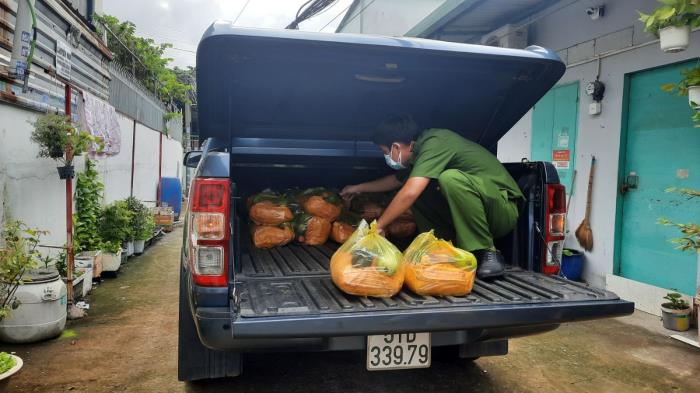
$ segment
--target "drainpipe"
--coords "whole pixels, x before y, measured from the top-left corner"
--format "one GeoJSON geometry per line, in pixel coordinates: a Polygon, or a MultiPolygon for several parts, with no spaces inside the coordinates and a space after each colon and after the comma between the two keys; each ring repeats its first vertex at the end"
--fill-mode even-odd
{"type": "Polygon", "coordinates": [[[11,78],[24,80],[23,92],[27,92],[29,74],[36,44],[36,25],[35,0],[19,0],[15,25],[13,43],[13,49],[11,55],[9,72],[11,78]]]}
{"type": "Polygon", "coordinates": [[[135,144],[136,132],[136,121],[134,118],[133,122],[132,141],[132,146],[131,169],[131,181],[130,196],[132,196],[133,198],[134,192],[134,184],[135,162],[135,148],[136,142],[135,144]]]}
{"type": "Polygon", "coordinates": [[[161,131],[160,135],[159,144],[159,154],[158,173],[157,196],[156,205],[160,207],[161,193],[161,189],[160,182],[162,175],[162,164],[163,142],[163,134],[161,131]]]}
{"type": "MultiPolygon", "coordinates": [[[[73,235],[73,222],[72,218],[73,214],[72,185],[72,178],[68,177],[66,180],[65,194],[66,206],[66,232],[67,236],[66,240],[67,264],[67,275],[66,279],[67,285],[67,301],[69,311],[74,303],[73,278],[74,262],[73,235]]],[[[66,83],[65,86],[65,114],[70,120],[71,116],[71,96],[72,92],[70,84],[66,83]]],[[[71,162],[73,157],[73,152],[67,149],[66,154],[66,161],[71,162]]]]}

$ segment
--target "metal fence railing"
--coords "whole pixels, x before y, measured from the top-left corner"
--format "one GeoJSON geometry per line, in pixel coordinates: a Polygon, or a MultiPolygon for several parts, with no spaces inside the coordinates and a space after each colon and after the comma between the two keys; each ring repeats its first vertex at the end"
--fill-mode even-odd
{"type": "Polygon", "coordinates": [[[125,69],[116,63],[112,62],[108,66],[111,76],[111,80],[109,84],[109,102],[119,111],[135,119],[141,123],[149,127],[160,131],[164,131],[164,116],[167,111],[166,107],[151,93],[125,69]]]}

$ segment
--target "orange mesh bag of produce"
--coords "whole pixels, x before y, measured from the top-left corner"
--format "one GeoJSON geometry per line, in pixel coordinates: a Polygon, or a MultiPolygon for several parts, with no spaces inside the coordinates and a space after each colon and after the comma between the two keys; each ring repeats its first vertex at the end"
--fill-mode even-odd
{"type": "Polygon", "coordinates": [[[300,243],[308,245],[321,245],[326,243],[331,232],[331,222],[324,218],[314,216],[304,213],[297,216],[295,220],[295,230],[297,241],[300,243]]]}
{"type": "Polygon", "coordinates": [[[341,213],[342,201],[338,194],[335,193],[322,187],[308,189],[298,196],[304,211],[314,216],[323,218],[328,220],[331,222],[335,221],[341,213]]]}
{"type": "Polygon", "coordinates": [[[381,194],[372,193],[370,194],[362,194],[352,199],[351,204],[351,210],[359,214],[361,218],[369,222],[371,222],[379,218],[383,212],[386,204],[386,196],[381,194]]]}
{"type": "Polygon", "coordinates": [[[412,214],[409,209],[401,215],[393,222],[387,226],[386,231],[387,235],[397,238],[407,238],[412,236],[416,231],[417,227],[412,214]]]}
{"type": "Polygon", "coordinates": [[[336,242],[342,244],[346,242],[355,231],[360,220],[358,216],[352,213],[348,212],[343,212],[337,221],[333,222],[331,232],[331,239],[336,242]]]}
{"type": "Polygon", "coordinates": [[[286,245],[294,239],[294,232],[288,223],[278,226],[271,226],[253,225],[251,229],[251,234],[254,246],[257,248],[271,248],[286,245]]]}
{"type": "Polygon", "coordinates": [[[435,296],[462,296],[471,292],[475,278],[477,263],[473,254],[453,246],[451,242],[436,238],[432,231],[418,235],[404,253],[405,275],[405,280],[407,287],[417,294],[435,296]]]}
{"type": "Polygon", "coordinates": [[[353,234],[332,256],[330,265],[332,280],[341,290],[348,294],[360,296],[385,297],[391,297],[400,291],[404,280],[404,271],[401,252],[390,242],[378,233],[375,222],[369,225],[363,220],[353,234]]]}
{"type": "Polygon", "coordinates": [[[252,221],[260,225],[279,225],[293,220],[294,216],[291,209],[287,205],[285,198],[271,191],[265,191],[261,193],[253,196],[248,200],[249,206],[249,215],[252,221]]]}

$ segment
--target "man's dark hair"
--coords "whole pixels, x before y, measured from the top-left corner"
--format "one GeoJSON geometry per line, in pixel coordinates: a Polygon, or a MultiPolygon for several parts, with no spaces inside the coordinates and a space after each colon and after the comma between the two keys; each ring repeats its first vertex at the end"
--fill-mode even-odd
{"type": "Polygon", "coordinates": [[[414,141],[420,131],[419,127],[410,115],[404,114],[393,114],[386,117],[383,121],[379,123],[375,130],[373,137],[373,142],[378,145],[390,146],[392,143],[397,142],[408,144],[414,141]]]}

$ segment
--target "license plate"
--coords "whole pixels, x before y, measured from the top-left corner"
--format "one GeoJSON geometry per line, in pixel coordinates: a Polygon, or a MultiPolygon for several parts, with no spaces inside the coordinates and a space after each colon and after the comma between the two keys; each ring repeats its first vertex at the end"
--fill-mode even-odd
{"type": "Polygon", "coordinates": [[[431,361],[431,356],[430,333],[404,333],[400,334],[389,334],[368,336],[367,345],[367,370],[387,370],[417,368],[425,368],[430,367],[431,361]]]}

